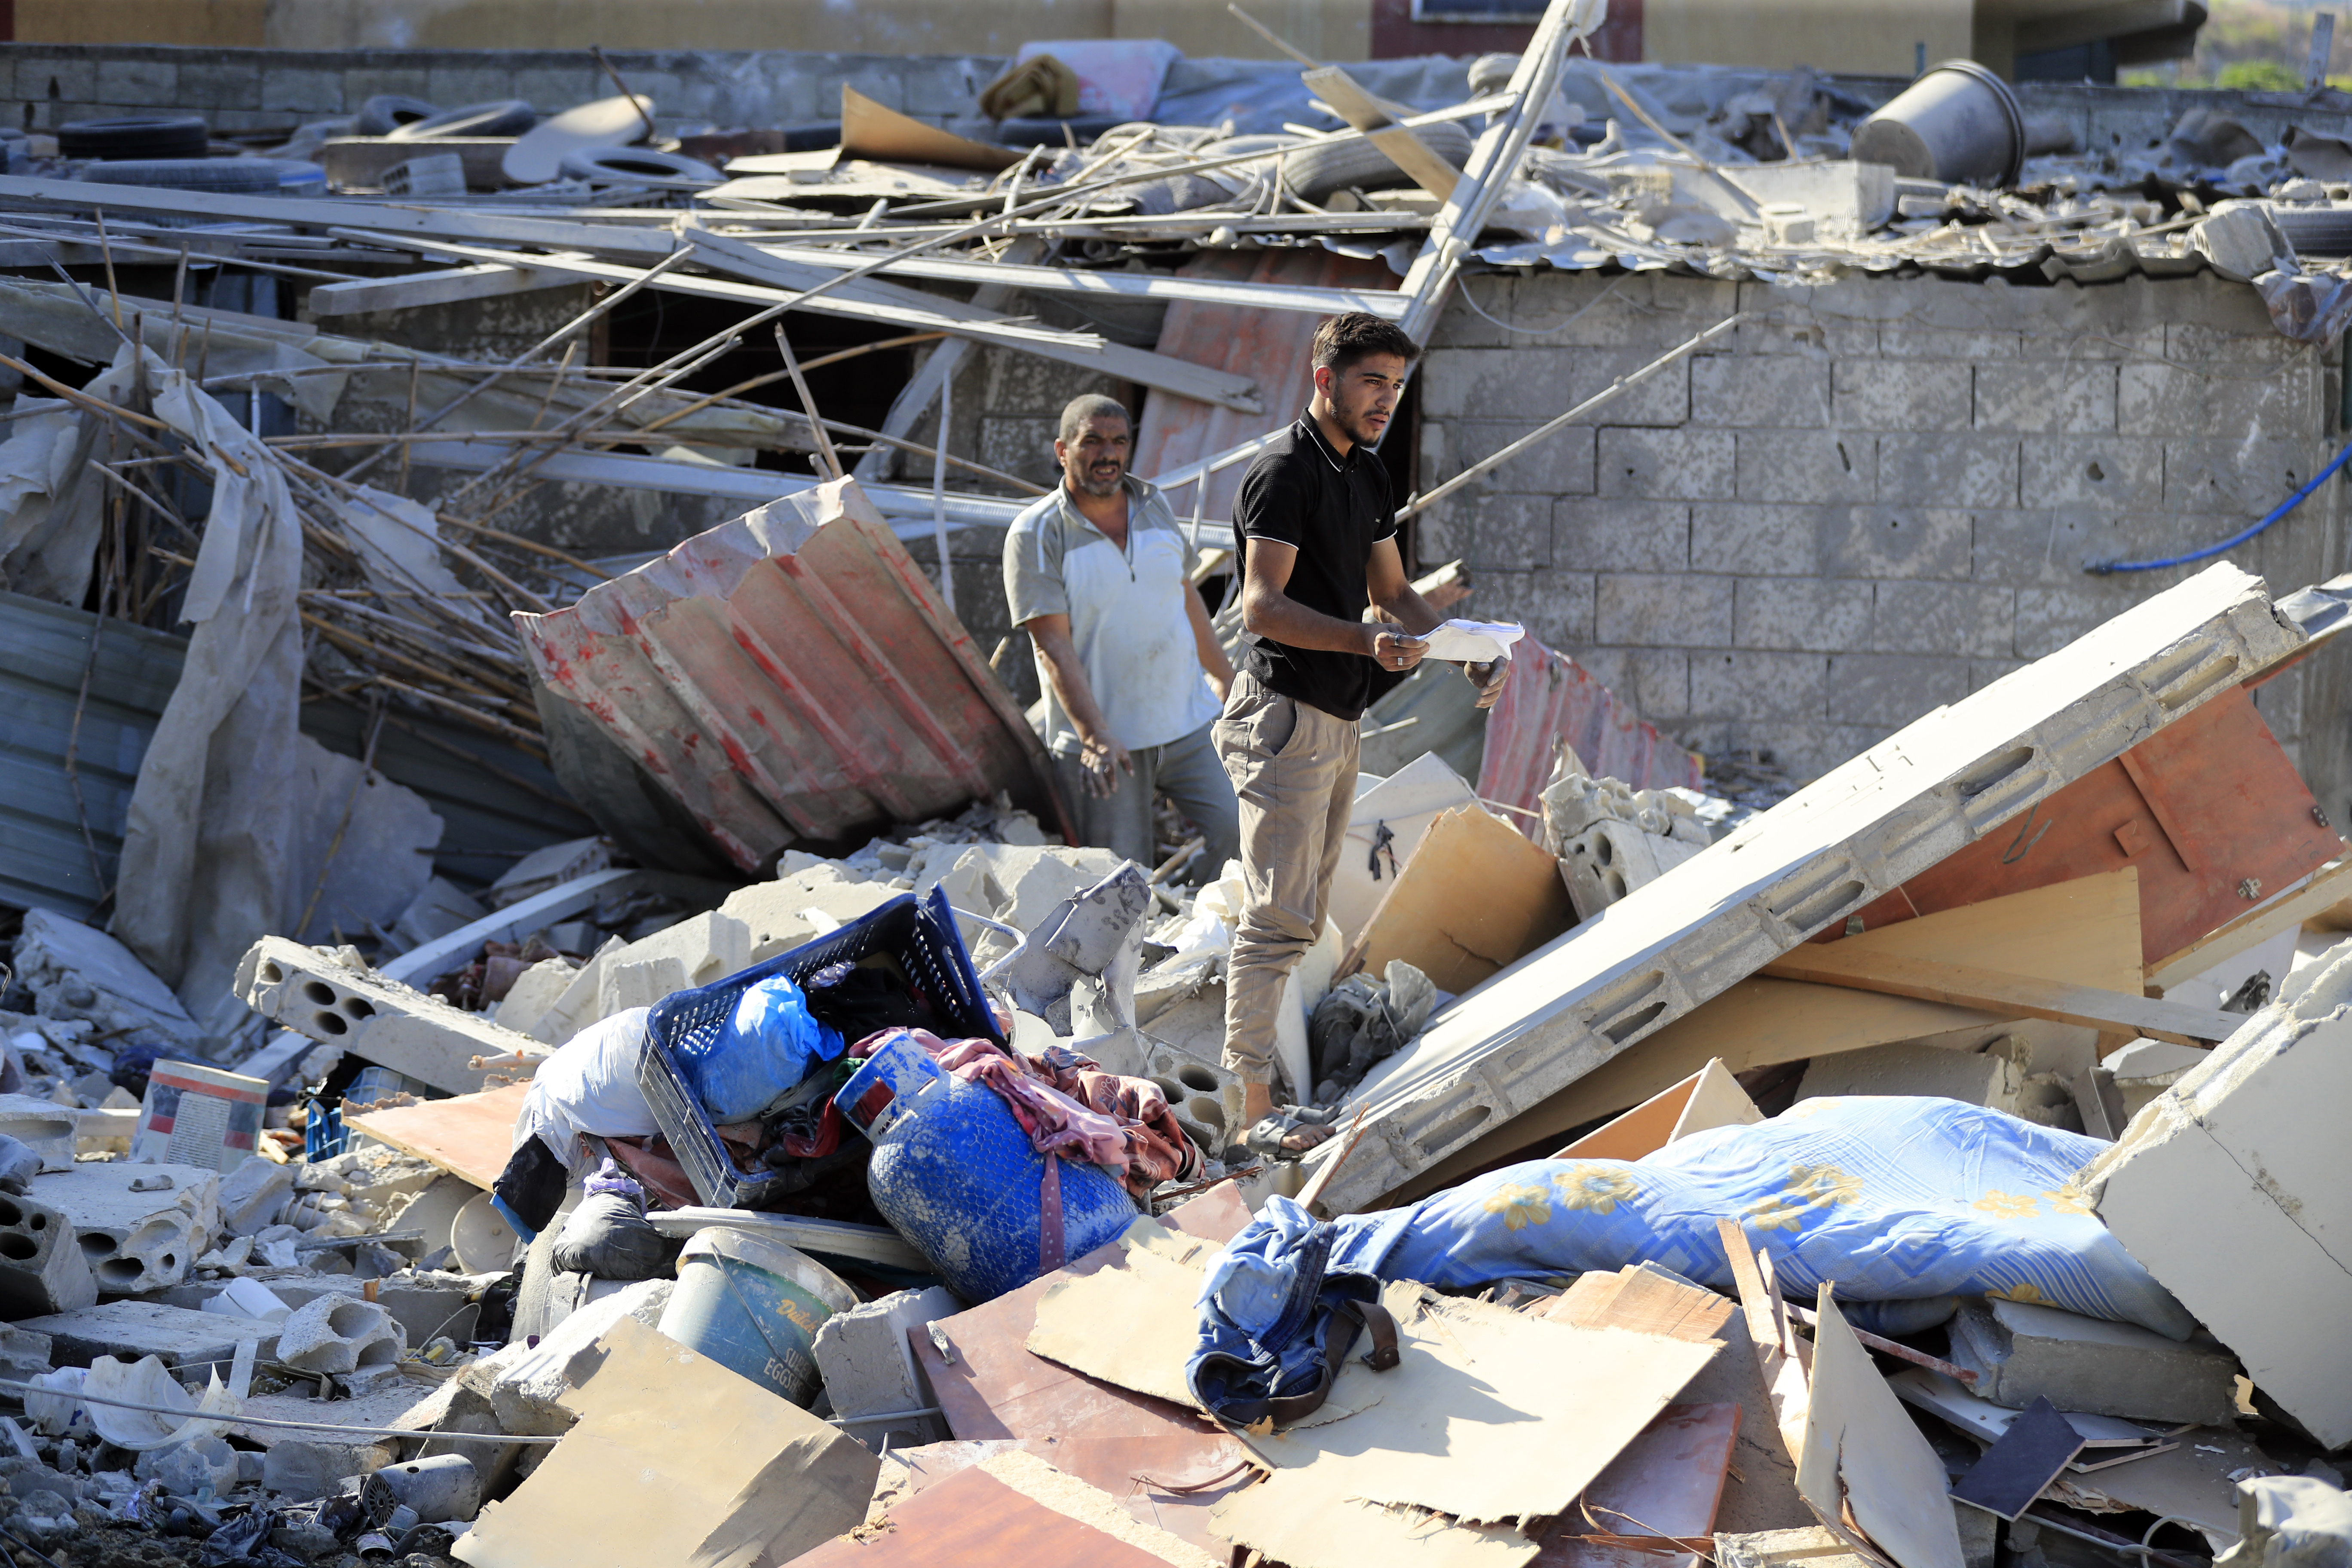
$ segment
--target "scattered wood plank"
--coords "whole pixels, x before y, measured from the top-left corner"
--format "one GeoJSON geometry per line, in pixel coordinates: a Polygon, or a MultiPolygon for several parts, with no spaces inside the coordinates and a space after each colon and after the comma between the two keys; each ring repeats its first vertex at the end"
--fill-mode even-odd
{"type": "Polygon", "coordinates": [[[2228,1038],[2244,1021],[2244,1016],[2028,975],[1927,959],[1842,951],[1843,944],[1806,944],[1765,966],[1761,973],[1770,977],[1836,985],[2101,1029],[2129,1029],[2151,1037],[2195,1047],[2228,1038]]]}

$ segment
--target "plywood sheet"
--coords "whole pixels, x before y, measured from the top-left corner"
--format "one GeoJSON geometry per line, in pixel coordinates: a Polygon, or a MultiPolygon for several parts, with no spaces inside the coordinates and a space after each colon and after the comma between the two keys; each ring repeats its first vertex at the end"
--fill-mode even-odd
{"type": "Polygon", "coordinates": [[[1400,1364],[1378,1373],[1352,1357],[1335,1379],[1331,1399],[1358,1412],[1344,1420],[1246,1438],[1265,1463],[1281,1470],[1311,1468],[1346,1477],[1347,1495],[1385,1504],[1427,1508],[1475,1524],[1559,1514],[1634,1439],[1711,1358],[1715,1345],[1536,1320],[1481,1302],[1442,1297],[1416,1284],[1389,1286],[1381,1300],[1398,1321],[1400,1364]]]}
{"type": "Polygon", "coordinates": [[[1810,1389],[1799,1468],[1799,1490],[1824,1524],[1835,1529],[1849,1513],[1870,1541],[1902,1568],[1965,1568],[1954,1515],[1940,1500],[1949,1485],[1944,1465],[1912,1421],[1839,1312],[1826,1282],[1819,1294],[1810,1389]]]}
{"type": "Polygon", "coordinates": [[[1365,930],[1359,963],[1341,966],[1381,973],[1391,960],[1401,959],[1422,970],[1443,990],[1459,994],[1562,933],[1575,921],[1558,861],[1517,830],[1480,806],[1467,806],[1444,813],[1432,825],[1365,930]]]}
{"type": "Polygon", "coordinates": [[[514,1127],[530,1085],[523,1083],[344,1118],[345,1130],[374,1138],[404,1152],[418,1156],[484,1190],[490,1188],[512,1154],[514,1127]]]}
{"type": "MultiPolygon", "coordinates": [[[[1412,1197],[1434,1190],[1603,1114],[1640,1104],[1719,1058],[1731,1073],[1882,1044],[1949,1036],[1955,1044],[1975,1045],[2016,1026],[2012,1021],[1968,1008],[1799,982],[1758,978],[1742,981],[1582,1079],[1423,1173],[1402,1194],[1412,1197]]],[[[2140,989],[2141,940],[2137,868],[2122,868],[1872,930],[1846,940],[1858,951],[1938,959],[2134,993],[2140,989]]]]}
{"type": "Polygon", "coordinates": [[[1613,1328],[1695,1342],[1717,1342],[1736,1309],[1733,1301],[1711,1290],[1680,1283],[1638,1266],[1629,1266],[1614,1275],[1587,1272],[1541,1315],[1551,1321],[1586,1329],[1613,1328]]]}
{"type": "Polygon", "coordinates": [[[1536,1563],[1546,1568],[1696,1568],[1696,1555],[1656,1551],[1660,1539],[1686,1540],[1710,1537],[1739,1430],[1740,1406],[1719,1404],[1677,1404],[1667,1407],[1595,1480],[1570,1513],[1541,1532],[1536,1563]],[[1642,1548],[1597,1542],[1581,1538],[1601,1533],[1645,1539],[1642,1548]]]}
{"type": "Polygon", "coordinates": [[[1717,1057],[1712,1058],[1701,1070],[1557,1152],[1552,1158],[1639,1160],[1683,1136],[1721,1126],[1755,1124],[1765,1118],[1717,1057]]]}

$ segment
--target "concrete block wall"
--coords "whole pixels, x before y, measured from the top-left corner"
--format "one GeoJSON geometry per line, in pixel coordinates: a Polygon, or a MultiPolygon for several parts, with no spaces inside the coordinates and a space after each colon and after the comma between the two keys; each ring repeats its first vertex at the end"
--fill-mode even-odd
{"type": "MultiPolygon", "coordinates": [[[[1797,779],[1814,777],[1936,707],[1954,701],[2200,568],[2101,576],[2082,570],[2089,562],[2167,556],[2232,535],[2291,494],[2340,444],[2338,356],[2294,344],[2273,331],[2253,290],[2210,276],[2081,287],[1878,279],[1794,289],[1684,278],[1543,272],[1472,277],[1440,321],[1421,371],[1420,484],[1440,481],[1736,310],[1755,315],[1713,352],[1691,356],[1427,514],[1418,549],[1423,565],[1461,555],[1477,574],[1471,614],[1524,620],[1537,637],[1582,660],[1641,712],[1702,753],[1768,752],[1797,779]]],[[[2352,813],[2344,679],[2334,657],[2290,671],[2258,689],[2257,702],[2331,813],[2352,813]]],[[[2284,592],[2343,570],[2341,485],[2333,483],[2231,559],[2284,592]]]]}
{"type": "MultiPolygon", "coordinates": [[[[194,47],[177,46],[0,43],[0,110],[10,124],[44,131],[70,121],[140,112],[185,111],[204,114],[218,133],[280,129],[354,113],[370,96],[390,93],[420,98],[445,107],[519,97],[548,113],[614,92],[610,81],[583,50],[324,50],[194,47]]],[[[887,106],[935,123],[969,108],[1004,62],[990,57],[805,53],[794,51],[617,50],[607,53],[634,89],[655,97],[658,121],[772,127],[838,119],[844,84],[887,106]]]]}

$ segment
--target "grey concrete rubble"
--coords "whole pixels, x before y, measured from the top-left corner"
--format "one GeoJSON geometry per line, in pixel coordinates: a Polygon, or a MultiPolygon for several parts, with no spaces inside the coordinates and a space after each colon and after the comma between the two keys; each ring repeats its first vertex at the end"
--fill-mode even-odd
{"type": "Polygon", "coordinates": [[[886,1446],[903,1447],[948,1439],[946,1422],[937,1415],[904,1414],[930,1408],[937,1404],[929,1381],[909,1347],[908,1332],[921,1332],[931,1322],[963,1310],[965,1304],[942,1287],[898,1292],[828,1318],[814,1337],[814,1352],[831,1405],[849,1434],[878,1451],[886,1446]]]}
{"type": "Polygon", "coordinates": [[[1990,1300],[1964,1303],[1950,1325],[1951,1360],[1978,1373],[1970,1391],[1995,1403],[2021,1409],[2043,1397],[2063,1411],[2131,1417],[2155,1423],[2223,1426],[2235,1418],[2237,1362],[2228,1352],[2214,1344],[2179,1343],[2134,1325],[2107,1322],[2031,1303],[1990,1300]]]}

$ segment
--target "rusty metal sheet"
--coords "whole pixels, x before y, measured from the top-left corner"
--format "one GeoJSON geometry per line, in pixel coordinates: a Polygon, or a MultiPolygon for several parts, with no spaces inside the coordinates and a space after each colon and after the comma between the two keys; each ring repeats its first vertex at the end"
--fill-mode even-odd
{"type": "Polygon", "coordinates": [[[1020,1449],[1108,1494],[1139,1522],[1163,1530],[1223,1559],[1229,1556],[1233,1543],[1213,1527],[1213,1510],[1225,1498],[1257,1480],[1260,1472],[1239,1440],[1220,1435],[1207,1443],[1190,1437],[1043,1437],[937,1443],[893,1452],[891,1457],[907,1468],[908,1490],[923,1491],[1002,1451],[1020,1449]]]}
{"type": "MultiPolygon", "coordinates": [[[[1556,743],[1567,741],[1592,776],[1621,779],[1634,789],[1703,788],[1701,760],[1663,735],[1576,661],[1527,637],[1514,648],[1512,671],[1488,721],[1477,788],[1481,798],[1532,813],[1553,768],[1556,743]]],[[[1521,816],[1515,821],[1530,837],[1540,839],[1540,821],[1521,816]]]]}
{"type": "Polygon", "coordinates": [[[1167,1568],[1162,1559],[1030,1499],[980,1468],[971,1467],[915,1494],[886,1515],[886,1528],[839,1536],[794,1560],[808,1568],[965,1568],[973,1563],[1021,1564],[1021,1568],[1167,1568]]]}
{"type": "MultiPolygon", "coordinates": [[[[1192,1439],[1203,1446],[1230,1442],[1198,1412],[1095,1380],[1027,1351],[1040,1298],[1065,1277],[1093,1273],[1117,1258],[1117,1243],[1085,1253],[1064,1269],[935,1325],[954,1356],[950,1363],[924,1330],[909,1331],[908,1341],[928,1376],[953,1436],[963,1440],[1021,1437],[1169,1437],[1192,1439]]],[[[1161,1224],[1191,1236],[1227,1241],[1250,1222],[1250,1213],[1230,1184],[1222,1184],[1190,1200],[1161,1218],[1161,1224]]]]}
{"type": "MultiPolygon", "coordinates": [[[[1160,476],[1288,425],[1304,407],[1313,387],[1308,349],[1319,318],[1297,312],[1264,310],[1181,300],[1170,306],[1157,346],[1159,353],[1250,376],[1256,384],[1267,412],[1254,416],[1159,392],[1146,401],[1135,449],[1134,472],[1148,478],[1160,476]]],[[[1318,248],[1202,252],[1178,269],[1179,276],[1328,288],[1394,289],[1398,280],[1383,261],[1347,258],[1318,248]]],[[[1202,516],[1226,521],[1247,463],[1239,461],[1213,475],[1202,516]]],[[[1196,489],[1189,483],[1171,489],[1168,499],[1181,519],[1189,519],[1195,510],[1196,489]]]]}
{"type": "Polygon", "coordinates": [[[743,871],[756,874],[795,840],[855,840],[894,821],[918,822],[1002,791],[1067,836],[1042,745],[959,623],[853,479],[787,496],[687,541],[663,557],[589,590],[569,609],[514,616],[536,671],[553,695],[580,708],[679,802],[743,871]]]}

